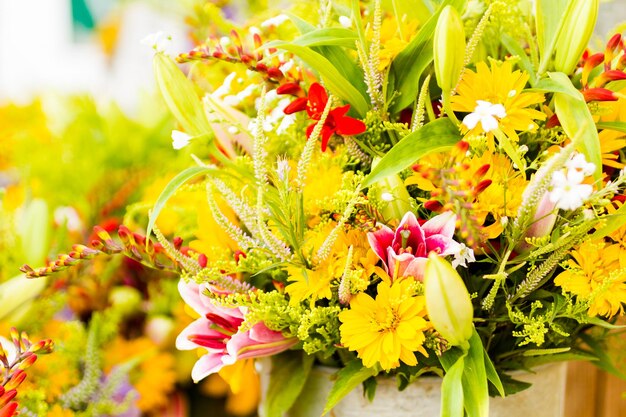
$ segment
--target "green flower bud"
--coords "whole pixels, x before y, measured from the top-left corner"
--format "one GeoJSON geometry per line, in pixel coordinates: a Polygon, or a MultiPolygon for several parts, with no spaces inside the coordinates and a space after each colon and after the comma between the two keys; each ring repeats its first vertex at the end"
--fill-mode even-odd
{"type": "MultiPolygon", "coordinates": [[[[400,219],[408,212],[412,210],[410,204],[411,198],[404,183],[398,175],[391,175],[376,183],[374,189],[374,196],[381,204],[381,214],[387,219],[400,219]]],[[[372,164],[372,169],[376,166],[381,158],[375,158],[372,164]]]]}
{"type": "Polygon", "coordinates": [[[599,0],[571,0],[572,4],[569,6],[565,15],[563,24],[556,42],[554,65],[555,70],[568,74],[572,73],[576,67],[593,33],[598,14],[599,4],[599,0]]]}
{"type": "Polygon", "coordinates": [[[464,27],[461,19],[456,9],[448,5],[442,11],[438,19],[434,35],[434,61],[435,73],[438,86],[445,92],[450,92],[456,87],[464,62],[466,45],[464,27]]]}
{"type": "Polygon", "coordinates": [[[473,308],[469,294],[463,281],[454,268],[445,260],[432,251],[426,264],[424,275],[426,307],[429,319],[437,331],[453,346],[468,347],[468,341],[472,335],[473,329],[473,308]]]}

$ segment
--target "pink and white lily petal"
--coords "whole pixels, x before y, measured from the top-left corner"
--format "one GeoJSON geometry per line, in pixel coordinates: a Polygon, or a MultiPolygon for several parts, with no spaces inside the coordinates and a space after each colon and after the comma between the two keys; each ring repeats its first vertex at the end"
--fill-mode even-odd
{"type": "Polygon", "coordinates": [[[225,364],[223,360],[224,354],[215,352],[206,354],[199,358],[193,367],[191,375],[194,382],[198,382],[206,377],[211,374],[218,372],[225,364]]]}
{"type": "Polygon", "coordinates": [[[394,233],[392,229],[385,225],[383,225],[380,229],[374,232],[371,232],[367,234],[369,244],[372,249],[376,254],[381,261],[383,261],[383,265],[385,272],[389,272],[387,266],[387,248],[392,246],[392,243],[394,239],[394,233]]]}
{"type": "Polygon", "coordinates": [[[455,231],[457,218],[456,214],[450,211],[438,215],[425,222],[421,227],[424,232],[426,236],[435,235],[437,234],[442,235],[449,237],[453,236],[455,231]]]}
{"type": "Polygon", "coordinates": [[[227,350],[230,356],[236,358],[237,360],[241,359],[267,356],[276,354],[286,350],[297,344],[298,340],[296,337],[287,338],[280,332],[270,330],[262,323],[256,323],[249,331],[238,333],[231,338],[227,345],[227,350]]]}

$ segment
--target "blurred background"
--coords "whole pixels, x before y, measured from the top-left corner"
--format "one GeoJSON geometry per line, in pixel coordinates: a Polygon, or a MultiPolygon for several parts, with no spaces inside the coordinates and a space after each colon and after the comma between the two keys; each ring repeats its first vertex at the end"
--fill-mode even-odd
{"type": "MultiPolygon", "coordinates": [[[[121,257],[101,258],[48,278],[26,282],[18,269],[24,262],[37,267],[71,249],[73,243],[88,243],[103,237],[91,231],[96,225],[118,240],[117,229],[122,223],[135,231],[144,230],[147,213],[168,180],[191,163],[191,150],[174,151],[170,133],[176,126],[155,91],[152,69],[153,48],[141,42],[148,34],[163,31],[173,37],[168,49],[172,56],[191,50],[211,26],[230,21],[242,23],[252,16],[261,23],[267,5],[277,10],[278,1],[170,0],[0,0],[0,336],[8,336],[10,326],[18,326],[34,337],[48,337],[58,341],[56,352],[39,360],[20,399],[26,415],[60,417],[101,415],[140,416],[254,416],[259,385],[251,369],[238,370],[237,375],[216,375],[195,386],[188,377],[196,357],[194,352],[177,352],[174,348],[175,335],[192,319],[178,295],[176,274],[151,270],[137,261],[121,257]]],[[[587,363],[572,367],[569,416],[623,417],[615,400],[626,387],[587,363]]],[[[157,225],[165,235],[181,235],[190,246],[212,239],[213,228],[201,216],[190,218],[187,213],[197,213],[198,190],[189,189],[174,198],[173,207],[163,212],[157,225]]],[[[626,29],[618,24],[626,19],[626,0],[603,1],[596,31],[598,50],[602,49],[608,34],[626,29]]],[[[314,9],[318,2],[310,1],[308,8],[314,9]]],[[[202,147],[192,150],[203,157],[202,147]]]]}

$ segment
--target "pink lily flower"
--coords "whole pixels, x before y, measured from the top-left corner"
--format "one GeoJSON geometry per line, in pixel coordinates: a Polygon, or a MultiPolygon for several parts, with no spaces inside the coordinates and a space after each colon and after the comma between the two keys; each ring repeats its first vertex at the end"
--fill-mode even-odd
{"type": "Polygon", "coordinates": [[[384,225],[378,231],[368,233],[368,240],[372,249],[383,262],[383,267],[392,279],[396,277],[411,276],[422,282],[428,255],[432,250],[442,256],[452,255],[458,253],[461,245],[453,239],[456,221],[456,215],[452,212],[446,212],[436,216],[420,225],[415,215],[411,212],[407,212],[395,231],[384,225]]]}
{"type": "Polygon", "coordinates": [[[179,350],[194,350],[200,348],[206,350],[205,354],[198,359],[192,370],[192,379],[197,382],[209,375],[218,372],[223,367],[234,363],[239,359],[259,357],[273,355],[288,349],[297,343],[298,339],[294,337],[287,338],[280,332],[270,330],[261,322],[255,324],[249,330],[243,331],[240,328],[245,318],[245,309],[238,307],[232,308],[215,305],[210,298],[204,295],[205,290],[213,290],[206,284],[198,284],[191,282],[186,282],[181,279],[178,285],[179,291],[184,301],[201,316],[186,327],[177,337],[176,346],[179,350]]]}

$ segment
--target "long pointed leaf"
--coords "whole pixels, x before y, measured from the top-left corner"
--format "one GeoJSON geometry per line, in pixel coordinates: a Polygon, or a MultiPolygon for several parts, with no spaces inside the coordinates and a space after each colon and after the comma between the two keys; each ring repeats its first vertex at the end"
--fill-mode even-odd
{"type": "Polygon", "coordinates": [[[448,370],[445,375],[442,382],[441,411],[440,417],[463,417],[464,401],[463,379],[464,363],[464,356],[461,356],[448,370]]]}
{"type": "Polygon", "coordinates": [[[213,168],[199,166],[195,166],[186,169],[178,174],[168,183],[159,196],[155,204],[150,213],[146,232],[146,236],[149,236],[153,229],[156,221],[160,213],[169,199],[182,185],[192,178],[202,174],[219,172],[217,169],[213,168]]]}
{"type": "Polygon", "coordinates": [[[351,104],[360,117],[364,117],[369,108],[367,101],[359,91],[345,78],[341,74],[337,68],[325,57],[309,48],[289,43],[283,43],[277,42],[274,47],[290,51],[296,55],[319,73],[325,83],[327,88],[335,95],[351,104]]]}
{"type": "Polygon", "coordinates": [[[327,413],[335,406],[350,392],[370,377],[375,376],[377,373],[376,369],[364,367],[360,359],[355,359],[349,363],[337,373],[337,378],[328,396],[326,404],[324,408],[323,414],[327,413]]]}
{"type": "MultiPolygon", "coordinates": [[[[352,49],[355,49],[355,43],[358,38],[356,33],[352,30],[341,28],[323,28],[310,31],[291,41],[292,44],[303,46],[311,46],[330,45],[341,46],[352,49]]],[[[264,48],[274,47],[281,44],[281,41],[274,41],[264,45],[264,48]]]]}
{"type": "Polygon", "coordinates": [[[296,351],[292,352],[288,351],[283,353],[279,356],[273,357],[269,384],[264,405],[264,417],[282,417],[286,411],[290,409],[297,399],[303,389],[312,366],[314,357],[306,354],[302,351],[296,351]]]}
{"type": "Polygon", "coordinates": [[[565,88],[570,93],[564,93],[560,91],[555,92],[555,110],[561,124],[567,135],[572,139],[576,136],[580,136],[578,143],[578,150],[584,154],[588,162],[595,164],[596,170],[594,174],[595,179],[598,180],[602,174],[602,161],[600,143],[595,123],[587,105],[581,93],[577,91],[569,79],[564,73],[553,72],[548,74],[552,80],[558,84],[560,88],[565,88]]]}
{"type": "Polygon", "coordinates": [[[366,178],[363,185],[364,188],[372,185],[387,176],[395,174],[407,168],[416,161],[428,153],[445,150],[450,148],[459,141],[461,137],[458,128],[447,118],[441,118],[425,125],[421,128],[405,137],[392,148],[380,161],[372,171],[366,178]]]}

